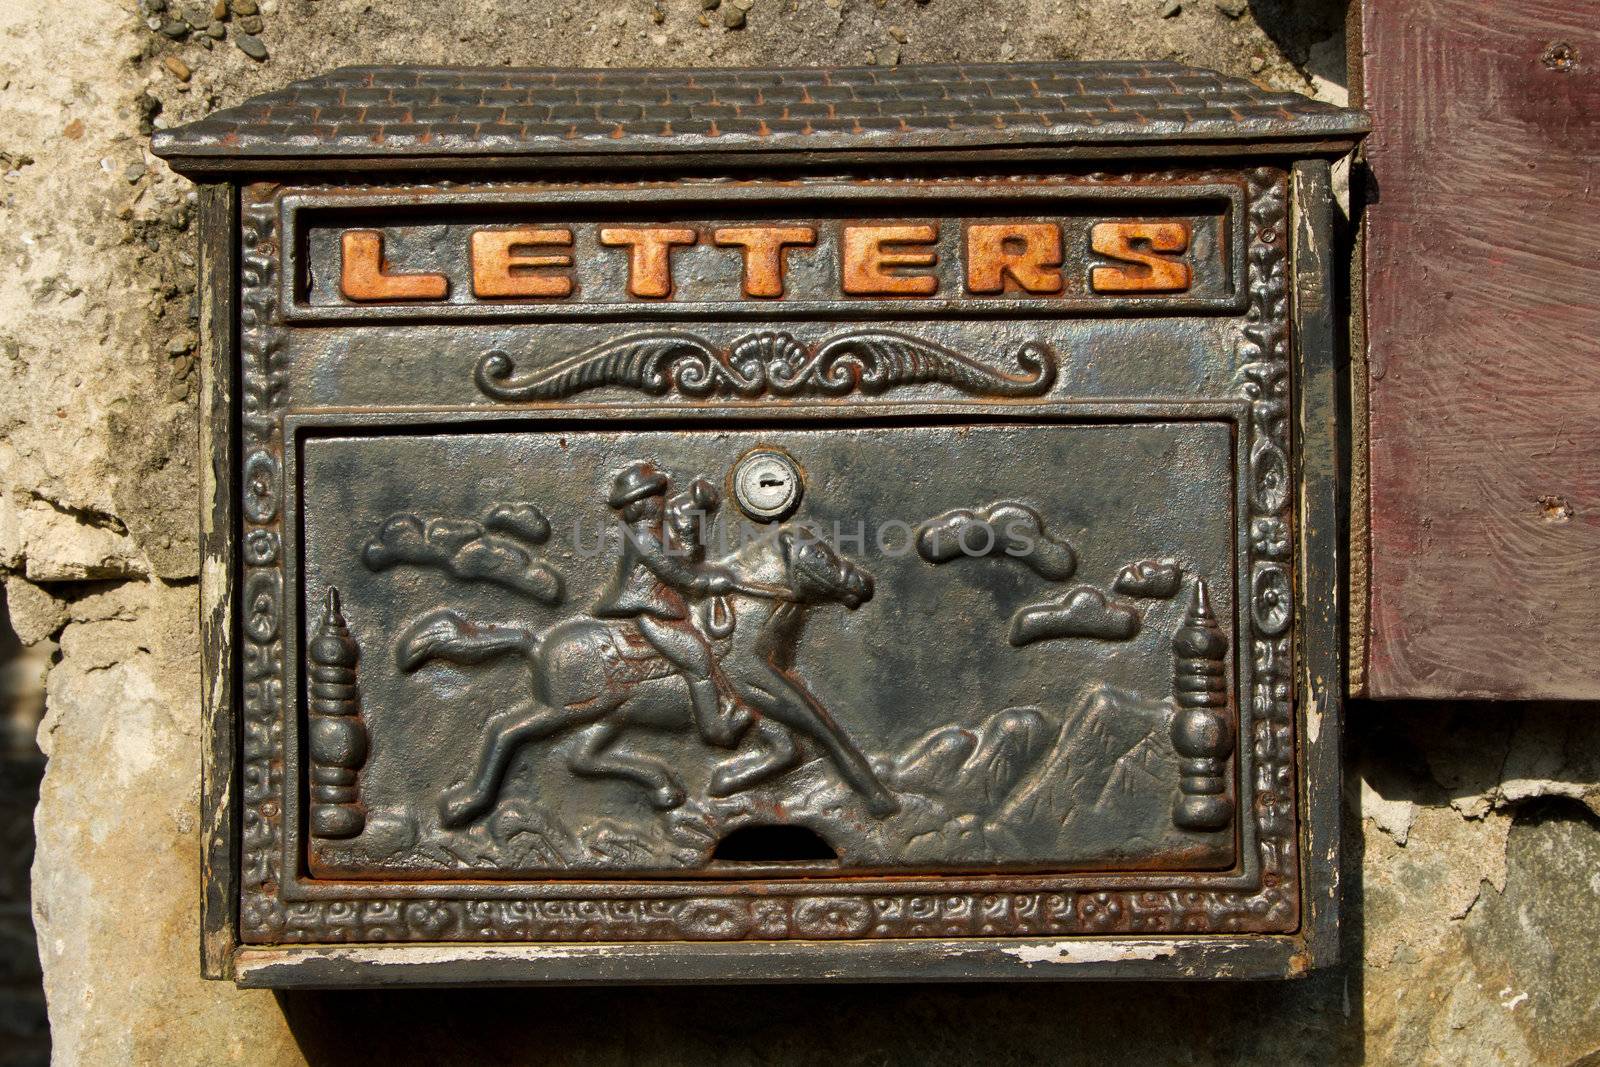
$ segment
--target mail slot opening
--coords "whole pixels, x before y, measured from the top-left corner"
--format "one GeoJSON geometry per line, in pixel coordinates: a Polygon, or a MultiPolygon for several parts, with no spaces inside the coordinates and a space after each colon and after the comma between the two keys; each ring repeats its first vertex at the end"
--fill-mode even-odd
{"type": "Polygon", "coordinates": [[[729,833],[720,840],[712,854],[712,862],[741,863],[838,863],[838,853],[820,834],[808,827],[799,825],[764,824],[741,827],[729,833]]]}

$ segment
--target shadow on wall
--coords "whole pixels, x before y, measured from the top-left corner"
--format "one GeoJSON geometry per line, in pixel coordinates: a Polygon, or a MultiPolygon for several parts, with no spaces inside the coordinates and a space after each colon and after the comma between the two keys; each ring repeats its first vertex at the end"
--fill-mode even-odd
{"type": "Polygon", "coordinates": [[[1292,984],[1213,983],[1206,985],[1115,983],[1026,985],[719,987],[281,994],[280,1001],[302,1051],[312,1064],[424,1062],[441,1067],[488,1064],[791,1064],[915,1064],[921,1067],[1014,1063],[1229,1063],[1247,1059],[1334,1063],[1359,1062],[1363,1042],[1359,990],[1345,991],[1345,976],[1337,971],[1292,984]]]}
{"type": "Polygon", "coordinates": [[[1346,21],[1346,0],[1248,0],[1247,5],[1250,15],[1261,29],[1281,48],[1288,59],[1298,67],[1305,69],[1312,60],[1312,51],[1318,43],[1336,35],[1342,35],[1346,21]]]}
{"type": "MultiPolygon", "coordinates": [[[[485,1064],[608,1065],[651,1063],[692,1065],[745,1064],[915,1065],[933,1067],[1046,1062],[1050,1064],[1304,1062],[1351,1065],[1363,1061],[1362,968],[1341,966],[1297,982],[953,984],[907,985],[713,986],[280,992],[277,998],[301,1051],[311,1065],[426,1063],[433,1067],[480,1067],[485,1064]]],[[[1359,823],[1349,817],[1345,830],[1346,870],[1343,938],[1346,958],[1359,958],[1362,939],[1359,823]]]]}
{"type": "Polygon", "coordinates": [[[4,588],[0,585],[0,1067],[32,1067],[49,1063],[50,1045],[38,954],[31,916],[29,873],[33,857],[33,815],[45,763],[34,738],[43,709],[43,694],[39,690],[37,657],[23,648],[7,619],[4,588]]]}

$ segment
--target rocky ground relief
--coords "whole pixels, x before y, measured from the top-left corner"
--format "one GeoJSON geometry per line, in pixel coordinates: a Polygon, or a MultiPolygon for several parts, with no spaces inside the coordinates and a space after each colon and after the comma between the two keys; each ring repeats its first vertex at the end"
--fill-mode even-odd
{"type": "Polygon", "coordinates": [[[871,818],[851,790],[816,757],[807,759],[778,785],[723,798],[700,794],[670,813],[632,820],[561,815],[558,806],[532,798],[525,774],[513,781],[512,798],[500,804],[482,824],[457,833],[421,832],[418,819],[392,816],[375,820],[364,838],[352,844],[349,865],[423,869],[470,869],[482,872],[593,869],[696,869],[728,866],[721,845],[743,828],[773,826],[779,810],[784,825],[812,828],[824,849],[780,858],[787,863],[868,868],[913,864],[947,866],[955,854],[976,863],[1012,860],[1027,851],[1018,832],[1042,817],[1064,839],[1103,840],[1114,826],[1120,832],[1115,845],[1075,858],[1078,862],[1124,862],[1146,858],[1164,846],[1178,766],[1169,739],[1172,707],[1112,689],[1098,689],[1063,715],[1048,715],[1039,708],[1007,708],[972,728],[950,726],[931,731],[895,759],[880,763],[880,777],[900,799],[900,810],[881,820],[871,818]]]}

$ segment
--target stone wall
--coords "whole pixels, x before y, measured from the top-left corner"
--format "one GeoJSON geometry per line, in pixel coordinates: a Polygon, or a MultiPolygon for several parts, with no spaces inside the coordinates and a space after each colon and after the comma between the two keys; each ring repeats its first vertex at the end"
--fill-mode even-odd
{"type": "MultiPolygon", "coordinates": [[[[193,191],[147,153],[148,132],[336,64],[414,61],[609,66],[1151,57],[1186,61],[1341,100],[1344,4],[1261,0],[514,0],[235,0],[212,7],[212,0],[27,0],[0,5],[0,489],[0,563],[10,624],[12,690],[43,687],[47,709],[37,737],[49,760],[38,809],[33,905],[56,1057],[63,1064],[627,1062],[1217,1062],[1294,1060],[1570,1063],[1600,1047],[1600,709],[1356,706],[1350,717],[1348,967],[1295,983],[1247,986],[856,987],[292,994],[245,992],[197,978],[199,703],[197,654],[195,252],[193,191]]],[[[17,1013],[0,1012],[0,1064],[28,1050],[5,1039],[17,1013]]]]}

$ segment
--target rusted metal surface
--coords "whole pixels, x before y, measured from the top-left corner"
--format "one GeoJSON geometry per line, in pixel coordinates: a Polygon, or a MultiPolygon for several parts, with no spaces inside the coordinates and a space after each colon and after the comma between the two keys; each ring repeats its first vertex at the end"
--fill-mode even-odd
{"type": "Polygon", "coordinates": [[[677,155],[927,151],[977,148],[1142,143],[1157,146],[1188,142],[1349,139],[1366,129],[1358,114],[1212,72],[1161,62],[978,64],[884,68],[757,70],[564,70],[349,67],[270,93],[154,139],[156,152],[188,170],[235,170],[307,159],[336,158],[348,164],[371,161],[391,169],[426,159],[520,159],[524,163],[586,156],[677,155]]]}
{"type": "MultiPolygon", "coordinates": [[[[281,315],[294,322],[515,320],[535,309],[541,317],[578,320],[631,316],[646,321],[716,318],[766,320],[776,313],[769,299],[746,299],[749,254],[716,239],[724,229],[754,230],[767,235],[800,228],[815,240],[784,248],[783,314],[905,319],[937,314],[998,318],[1025,312],[1048,316],[1243,310],[1248,233],[1239,181],[1186,182],[1159,203],[1168,225],[1183,228],[1185,249],[1177,254],[1155,250],[1137,234],[1097,252],[1091,230],[1108,217],[1135,215],[1158,180],[1080,183],[1073,191],[1074,213],[1061,210],[1057,185],[1033,176],[929,179],[915,191],[831,177],[802,183],[712,179],[583,185],[504,182],[491,187],[343,186],[333,195],[311,195],[292,187],[281,196],[282,226],[297,235],[280,286],[281,315]],[[479,292],[473,250],[506,228],[529,229],[527,221],[503,224],[485,219],[486,211],[521,220],[550,218],[551,245],[512,246],[519,258],[552,250],[572,263],[521,264],[518,278],[571,281],[549,291],[498,297],[479,292]],[[390,276],[442,276],[444,295],[361,301],[345,294],[343,247],[352,214],[384,215],[381,261],[354,264],[357,277],[375,266],[390,276]],[[1063,262],[1030,288],[1006,280],[1000,291],[981,284],[992,263],[982,235],[999,218],[1019,211],[1043,234],[1046,254],[1059,244],[1063,262]],[[1135,288],[1095,290],[1094,272],[1116,267],[1124,278],[1144,277],[1152,269],[1133,254],[1188,271],[1186,287],[1142,292],[1135,288]],[[605,231],[652,229],[651,216],[666,211],[680,217],[675,242],[641,259],[632,242],[605,231]],[[423,199],[433,212],[425,223],[403,216],[423,199]],[[631,292],[641,268],[650,275],[650,295],[631,292]],[[821,198],[831,216],[806,219],[821,198]],[[665,286],[671,299],[652,295],[665,286]]],[[[1002,251],[1028,254],[1015,238],[1001,238],[1002,251]]]]}
{"type": "Polygon", "coordinates": [[[1327,166],[1283,160],[1245,167],[711,178],[379,185],[246,181],[239,188],[238,430],[217,453],[237,474],[237,527],[215,554],[237,601],[237,702],[215,710],[238,735],[234,974],[250,984],[382,981],[392,965],[418,980],[1291,975],[1331,957],[1336,850],[1338,650],[1328,503],[1336,483],[1322,399],[1331,395],[1327,166]],[[733,967],[723,942],[767,943],[733,967]]]}
{"type": "Polygon", "coordinates": [[[1600,305],[1600,269],[1587,251],[1600,240],[1594,161],[1600,149],[1600,23],[1594,3],[1443,0],[1425,5],[1364,3],[1360,63],[1365,99],[1377,122],[1365,152],[1373,179],[1365,213],[1365,288],[1368,427],[1363,442],[1370,486],[1364,523],[1370,544],[1356,630],[1358,691],[1378,698],[1600,699],[1600,660],[1591,649],[1600,613],[1600,305]]]}

